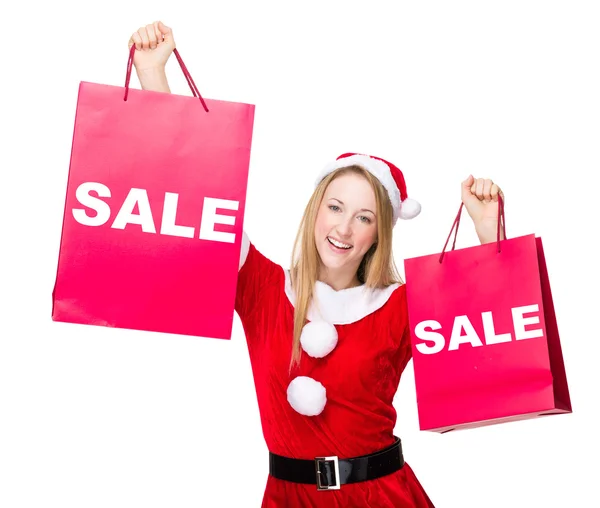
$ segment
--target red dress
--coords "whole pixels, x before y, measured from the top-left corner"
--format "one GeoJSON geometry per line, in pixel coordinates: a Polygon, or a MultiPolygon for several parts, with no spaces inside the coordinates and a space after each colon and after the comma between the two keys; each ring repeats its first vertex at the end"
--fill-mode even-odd
{"type": "MultiPolygon", "coordinates": [[[[290,287],[289,272],[262,255],[252,244],[247,243],[242,255],[235,306],[245,332],[256,390],[263,432],[268,449],[273,453],[293,458],[310,459],[319,456],[353,457],[371,453],[393,444],[396,415],[393,400],[401,375],[411,356],[405,286],[397,284],[386,289],[365,294],[363,286],[337,291],[324,283],[317,282],[316,294],[320,304],[314,304],[311,311],[320,306],[320,317],[334,325],[338,335],[337,346],[326,356],[317,359],[303,352],[299,370],[288,373],[293,333],[293,303],[295,299],[290,287]],[[295,376],[307,376],[321,383],[326,388],[326,404],[321,413],[308,417],[296,411],[288,401],[287,390],[295,376]]],[[[405,464],[398,472],[377,479],[344,485],[338,490],[318,491],[315,485],[300,484],[277,479],[269,474],[262,504],[262,508],[309,507],[429,508],[433,506],[409,465],[405,464]]],[[[308,319],[316,319],[317,314],[309,312],[308,319]]]]}

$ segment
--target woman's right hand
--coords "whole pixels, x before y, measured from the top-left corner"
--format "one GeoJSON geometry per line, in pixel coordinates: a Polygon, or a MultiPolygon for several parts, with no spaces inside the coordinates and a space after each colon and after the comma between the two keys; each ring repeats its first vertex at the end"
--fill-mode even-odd
{"type": "Polygon", "coordinates": [[[172,30],[160,21],[157,21],[152,24],[140,28],[131,35],[128,45],[129,49],[135,44],[136,48],[133,63],[138,73],[150,70],[163,70],[171,54],[175,48],[175,42],[173,36],[172,30]]]}

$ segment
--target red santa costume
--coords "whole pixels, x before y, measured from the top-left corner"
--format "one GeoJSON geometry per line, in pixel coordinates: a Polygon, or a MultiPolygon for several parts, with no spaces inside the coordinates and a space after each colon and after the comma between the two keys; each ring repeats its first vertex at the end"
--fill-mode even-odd
{"type": "MultiPolygon", "coordinates": [[[[264,437],[270,453],[270,471],[288,458],[303,459],[304,465],[314,464],[305,483],[298,479],[291,481],[269,474],[262,504],[262,508],[307,507],[431,508],[432,504],[410,467],[401,458],[391,474],[344,483],[353,466],[346,459],[369,455],[397,444],[394,434],[396,415],[393,400],[403,371],[411,357],[405,285],[397,283],[382,289],[368,289],[364,285],[338,291],[318,280],[301,337],[303,358],[297,371],[289,372],[292,345],[295,295],[290,282],[290,272],[263,256],[244,234],[235,307],[244,328],[254,378],[264,437]],[[329,490],[317,485],[319,477],[329,490]],[[316,457],[328,457],[326,461],[315,461],[316,457]],[[328,470],[328,480],[319,469],[328,470]]],[[[383,159],[357,154],[344,154],[322,172],[317,181],[336,169],[351,165],[359,165],[376,176],[387,190],[394,212],[394,220],[412,218],[420,212],[420,205],[406,196],[406,187],[400,170],[383,159]]],[[[360,472],[356,461],[354,474],[360,472]]]]}

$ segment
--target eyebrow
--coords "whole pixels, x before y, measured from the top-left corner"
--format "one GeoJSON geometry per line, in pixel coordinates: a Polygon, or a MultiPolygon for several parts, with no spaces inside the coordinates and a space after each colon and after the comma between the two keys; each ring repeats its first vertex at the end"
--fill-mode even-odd
{"type": "MultiPolygon", "coordinates": [[[[364,208],[359,211],[363,212],[364,211],[372,213],[374,215],[376,214],[372,211],[364,208]]],[[[332,197],[333,198],[329,198],[332,199],[336,201],[342,205],[344,205],[344,204],[341,200],[332,197]]]]}

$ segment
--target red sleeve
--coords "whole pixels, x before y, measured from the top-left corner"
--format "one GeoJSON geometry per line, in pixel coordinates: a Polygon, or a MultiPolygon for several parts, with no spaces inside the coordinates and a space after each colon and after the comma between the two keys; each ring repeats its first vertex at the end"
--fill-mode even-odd
{"type": "Polygon", "coordinates": [[[257,250],[253,244],[249,243],[247,255],[238,273],[237,286],[235,304],[235,309],[243,323],[245,322],[248,317],[266,301],[266,295],[269,289],[276,285],[281,284],[281,279],[283,275],[283,271],[281,267],[269,259],[257,250]]]}
{"type": "Polygon", "coordinates": [[[404,283],[404,287],[400,288],[401,292],[400,304],[398,310],[398,326],[402,328],[402,335],[400,343],[400,348],[403,352],[403,369],[412,357],[411,334],[411,329],[409,320],[406,290],[406,286],[404,283]]]}

